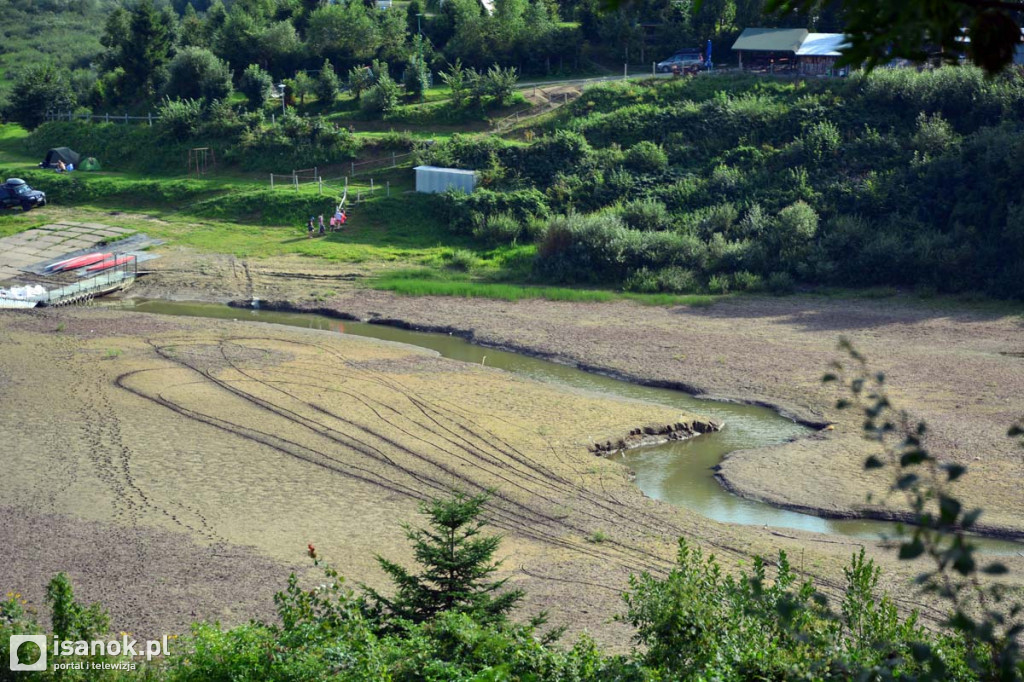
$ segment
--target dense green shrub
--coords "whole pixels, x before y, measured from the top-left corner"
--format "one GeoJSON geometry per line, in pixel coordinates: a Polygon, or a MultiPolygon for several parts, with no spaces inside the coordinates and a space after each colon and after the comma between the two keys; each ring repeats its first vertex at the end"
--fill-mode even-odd
{"type": "Polygon", "coordinates": [[[462,134],[455,134],[449,139],[429,146],[421,152],[419,162],[428,165],[478,170],[482,170],[499,165],[498,158],[499,152],[509,144],[497,136],[474,136],[462,134]]]}
{"type": "Polygon", "coordinates": [[[795,284],[791,275],[786,272],[772,272],[769,276],[766,283],[767,289],[773,293],[781,295],[793,293],[795,289],[795,284]]]}
{"type": "Polygon", "coordinates": [[[197,132],[201,122],[203,111],[202,103],[196,99],[177,99],[173,100],[167,99],[158,110],[158,125],[161,132],[173,141],[184,141],[194,136],[197,132]]]}
{"type": "Polygon", "coordinates": [[[553,217],[548,223],[538,247],[536,269],[540,276],[560,282],[620,283],[632,273],[644,267],[656,269],[672,266],[699,269],[703,268],[707,255],[706,246],[693,236],[671,232],[645,232],[629,229],[616,214],[609,213],[587,215],[573,214],[553,217]]]}
{"type": "MultiPolygon", "coordinates": [[[[473,233],[487,223],[490,218],[501,215],[513,221],[523,229],[533,218],[545,218],[550,214],[543,194],[536,190],[523,190],[508,192],[496,192],[485,189],[478,189],[469,195],[456,190],[449,190],[442,195],[442,218],[453,232],[464,234],[473,233]]],[[[500,229],[510,229],[507,221],[500,229]]],[[[514,237],[522,234],[521,229],[514,237]]]]}
{"type": "Polygon", "coordinates": [[[662,148],[655,143],[645,140],[634,145],[625,153],[625,164],[631,169],[639,173],[657,173],[666,169],[668,164],[668,157],[662,148]]]}
{"type": "Polygon", "coordinates": [[[558,173],[570,168],[573,173],[585,172],[590,166],[591,148],[583,136],[569,131],[559,130],[525,147],[507,146],[499,152],[499,157],[503,165],[514,174],[523,176],[539,187],[550,184],[558,173]]]}
{"type": "Polygon", "coordinates": [[[172,99],[188,99],[209,101],[227,99],[233,91],[232,74],[226,62],[219,59],[209,50],[196,47],[189,47],[179,51],[168,67],[169,75],[163,91],[165,97],[172,99]]]}
{"type": "Polygon", "coordinates": [[[364,111],[374,115],[386,116],[398,107],[400,91],[399,85],[385,72],[378,76],[375,83],[368,89],[361,101],[361,106],[364,111]]]}
{"type": "Polygon", "coordinates": [[[239,81],[239,89],[247,98],[251,108],[260,109],[269,99],[274,84],[270,74],[256,64],[251,64],[246,67],[239,81]]]}
{"type": "Polygon", "coordinates": [[[6,105],[1,112],[4,118],[32,129],[44,122],[47,114],[73,110],[77,103],[74,93],[69,86],[69,73],[51,64],[32,65],[22,71],[14,84],[6,105]]]}
{"type": "Polygon", "coordinates": [[[623,285],[624,290],[639,293],[694,293],[701,289],[700,283],[693,271],[679,267],[669,267],[656,271],[652,271],[645,267],[641,267],[628,276],[623,285]]]}
{"type": "Polygon", "coordinates": [[[325,60],[322,65],[313,85],[313,89],[320,103],[324,105],[331,106],[339,94],[340,82],[332,64],[329,60],[325,60]]]}
{"type": "Polygon", "coordinates": [[[485,244],[496,246],[506,244],[515,244],[527,231],[527,226],[523,221],[510,213],[505,212],[482,217],[478,224],[473,228],[472,233],[475,238],[485,244]]]}
{"type": "Polygon", "coordinates": [[[656,231],[670,229],[675,219],[664,204],[654,199],[639,199],[627,202],[620,207],[618,212],[624,223],[632,229],[648,231],[656,231]]]}

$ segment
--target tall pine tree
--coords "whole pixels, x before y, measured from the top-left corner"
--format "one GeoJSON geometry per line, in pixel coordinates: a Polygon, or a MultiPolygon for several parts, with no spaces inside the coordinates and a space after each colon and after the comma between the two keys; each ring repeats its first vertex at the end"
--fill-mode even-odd
{"type": "Polygon", "coordinates": [[[171,57],[174,39],[173,27],[168,25],[166,17],[154,7],[152,0],[141,0],[131,11],[126,39],[121,44],[119,64],[124,70],[126,91],[134,94],[137,99],[151,99],[157,91],[164,77],[164,70],[171,57]]]}

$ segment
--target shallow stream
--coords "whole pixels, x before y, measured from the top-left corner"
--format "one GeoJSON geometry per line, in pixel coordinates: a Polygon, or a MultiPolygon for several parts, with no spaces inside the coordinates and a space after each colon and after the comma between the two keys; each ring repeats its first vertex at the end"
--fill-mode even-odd
{"type": "MultiPolygon", "coordinates": [[[[810,430],[768,408],[696,398],[680,391],[643,386],[529,356],[475,345],[453,335],[410,331],[382,325],[345,321],[315,314],[236,309],[219,304],[155,301],[135,301],[133,311],[224,319],[251,320],[387,340],[431,349],[452,360],[481,364],[531,378],[604,395],[647,401],[712,418],[726,424],[722,431],[690,439],[630,451],[621,458],[636,474],[636,483],[647,496],[693,510],[706,517],[720,522],[794,529],[862,538],[878,538],[883,534],[894,535],[895,529],[892,523],[862,520],[831,520],[781,509],[763,503],[743,499],[725,490],[714,477],[713,469],[729,452],[772,445],[806,435],[810,430]]],[[[989,551],[1017,551],[1021,547],[1015,543],[985,540],[980,543],[989,551]]]]}

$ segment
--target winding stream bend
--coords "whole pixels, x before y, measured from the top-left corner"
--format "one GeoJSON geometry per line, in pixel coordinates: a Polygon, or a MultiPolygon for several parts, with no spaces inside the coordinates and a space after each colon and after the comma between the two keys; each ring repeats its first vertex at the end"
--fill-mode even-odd
{"type": "MultiPolygon", "coordinates": [[[[737,497],[721,487],[712,470],[729,452],[778,444],[807,434],[810,430],[767,408],[696,398],[678,391],[643,386],[516,353],[481,347],[451,335],[410,331],[388,326],[340,320],[310,313],[293,313],[237,309],[218,304],[150,300],[135,302],[133,310],[170,315],[259,321],[394,341],[430,349],[452,360],[481,364],[543,381],[601,394],[646,401],[713,418],[726,424],[720,432],[631,451],[621,457],[636,474],[636,483],[647,496],[692,510],[718,522],[776,527],[877,540],[882,534],[894,535],[893,523],[864,520],[831,520],[777,508],[770,505],[737,497]]],[[[980,543],[990,550],[1018,550],[1020,545],[986,540],[980,543]]]]}

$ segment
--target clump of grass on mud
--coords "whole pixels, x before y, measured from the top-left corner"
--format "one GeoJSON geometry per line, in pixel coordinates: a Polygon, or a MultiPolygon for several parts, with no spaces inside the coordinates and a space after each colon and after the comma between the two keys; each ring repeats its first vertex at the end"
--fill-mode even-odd
{"type": "Polygon", "coordinates": [[[646,294],[622,293],[603,290],[581,289],[562,287],[519,285],[512,284],[441,278],[429,271],[413,270],[380,276],[370,283],[371,288],[389,291],[406,296],[444,296],[468,298],[483,298],[510,301],[529,299],[542,299],[554,301],[583,302],[604,302],[631,300],[647,305],[685,305],[702,307],[711,305],[717,297],[708,295],[646,294]]]}

